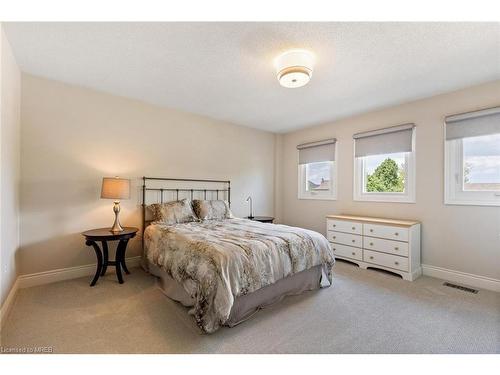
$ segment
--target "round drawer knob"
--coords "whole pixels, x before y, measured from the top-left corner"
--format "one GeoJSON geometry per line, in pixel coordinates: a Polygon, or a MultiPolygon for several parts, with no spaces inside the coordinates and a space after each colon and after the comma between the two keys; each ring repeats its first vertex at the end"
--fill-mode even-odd
{"type": "Polygon", "coordinates": [[[373,246],[373,242],[370,242],[370,246],[373,246]]]}
{"type": "Polygon", "coordinates": [[[374,259],[373,256],[370,256],[369,259],[374,259]]]}
{"type": "Polygon", "coordinates": [[[333,227],[336,227],[336,224],[333,224],[333,227]]]}
{"type": "Polygon", "coordinates": [[[400,234],[397,232],[395,232],[395,235],[398,236],[400,234]]]}
{"type": "Polygon", "coordinates": [[[354,252],[352,252],[353,257],[356,253],[354,252]]]}
{"type": "Polygon", "coordinates": [[[353,239],[352,242],[355,243],[355,239],[353,239]]]}
{"type": "Polygon", "coordinates": [[[373,232],[373,229],[370,229],[370,232],[373,232]]]}
{"type": "Polygon", "coordinates": [[[395,261],[395,265],[399,265],[399,262],[395,261]]]}
{"type": "Polygon", "coordinates": [[[336,236],[331,237],[334,239],[336,239],[336,236]]]}
{"type": "Polygon", "coordinates": [[[352,227],[352,230],[355,230],[355,227],[352,227]]]}
{"type": "Polygon", "coordinates": [[[336,248],[333,248],[333,251],[336,251],[336,248]]]}
{"type": "Polygon", "coordinates": [[[397,247],[394,248],[396,251],[400,249],[397,247]]]}

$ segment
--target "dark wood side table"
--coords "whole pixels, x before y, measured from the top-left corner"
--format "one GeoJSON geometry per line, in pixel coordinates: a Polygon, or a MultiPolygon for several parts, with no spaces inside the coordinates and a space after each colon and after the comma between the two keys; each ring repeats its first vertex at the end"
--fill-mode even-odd
{"type": "Polygon", "coordinates": [[[274,217],[262,216],[255,216],[251,218],[249,217],[245,217],[245,218],[250,220],[257,221],[264,223],[273,223],[274,219],[274,217]]]}
{"type": "Polygon", "coordinates": [[[118,233],[114,233],[110,231],[110,228],[103,228],[86,231],[82,233],[86,240],[86,245],[94,248],[97,259],[97,269],[94,277],[90,284],[91,287],[95,285],[99,278],[101,276],[105,274],[108,266],[115,266],[117,278],[120,284],[124,283],[121,271],[122,267],[126,274],[130,274],[125,263],[125,254],[128,241],[136,235],[138,228],[132,227],[125,227],[123,231],[118,233]],[[114,261],[110,261],[108,258],[108,241],[119,241],[114,261]],[[97,242],[101,242],[102,246],[102,252],[97,243],[97,242]]]}

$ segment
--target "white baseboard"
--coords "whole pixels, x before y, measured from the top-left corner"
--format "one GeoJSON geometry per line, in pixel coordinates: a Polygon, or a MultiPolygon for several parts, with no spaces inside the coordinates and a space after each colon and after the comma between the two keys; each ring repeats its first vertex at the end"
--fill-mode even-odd
{"type": "Polygon", "coordinates": [[[19,288],[19,278],[16,278],[16,279],[10,291],[0,309],[0,332],[3,325],[12,307],[19,288]]]}
{"type": "Polygon", "coordinates": [[[427,265],[422,264],[423,275],[429,276],[477,288],[491,290],[491,291],[500,292],[500,280],[483,276],[476,275],[462,272],[439,267],[427,265]]]}
{"type": "MultiPolygon", "coordinates": [[[[18,276],[19,284],[19,288],[24,288],[46,284],[61,281],[83,277],[95,274],[96,268],[96,264],[88,264],[90,265],[79,266],[67,268],[59,269],[18,276]]],[[[140,265],[141,257],[137,256],[126,258],[127,267],[135,267],[140,265]]]]}

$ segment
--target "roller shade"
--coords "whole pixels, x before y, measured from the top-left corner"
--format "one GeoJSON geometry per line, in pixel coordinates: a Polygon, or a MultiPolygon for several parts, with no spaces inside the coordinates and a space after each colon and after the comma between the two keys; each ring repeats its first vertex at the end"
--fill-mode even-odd
{"type": "Polygon", "coordinates": [[[306,143],[298,145],[297,148],[299,151],[299,164],[305,164],[318,162],[333,161],[335,160],[335,147],[336,139],[330,139],[321,141],[306,143]]]}
{"type": "Polygon", "coordinates": [[[415,125],[413,124],[405,124],[367,132],[359,133],[353,135],[355,142],[355,157],[361,157],[371,155],[405,152],[412,152],[412,136],[415,125]]]}
{"type": "Polygon", "coordinates": [[[445,119],[446,127],[446,140],[451,140],[500,133],[500,107],[496,107],[483,110],[460,114],[446,117],[445,119]]]}

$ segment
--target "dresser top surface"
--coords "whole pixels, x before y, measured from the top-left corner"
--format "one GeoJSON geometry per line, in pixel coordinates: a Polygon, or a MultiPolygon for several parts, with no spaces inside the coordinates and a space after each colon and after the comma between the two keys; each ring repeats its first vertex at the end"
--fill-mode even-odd
{"type": "Polygon", "coordinates": [[[352,221],[360,221],[368,223],[379,224],[384,224],[408,227],[419,224],[421,223],[419,221],[409,220],[404,220],[392,219],[373,217],[360,216],[348,215],[327,215],[326,218],[329,219],[347,220],[352,221]]]}

